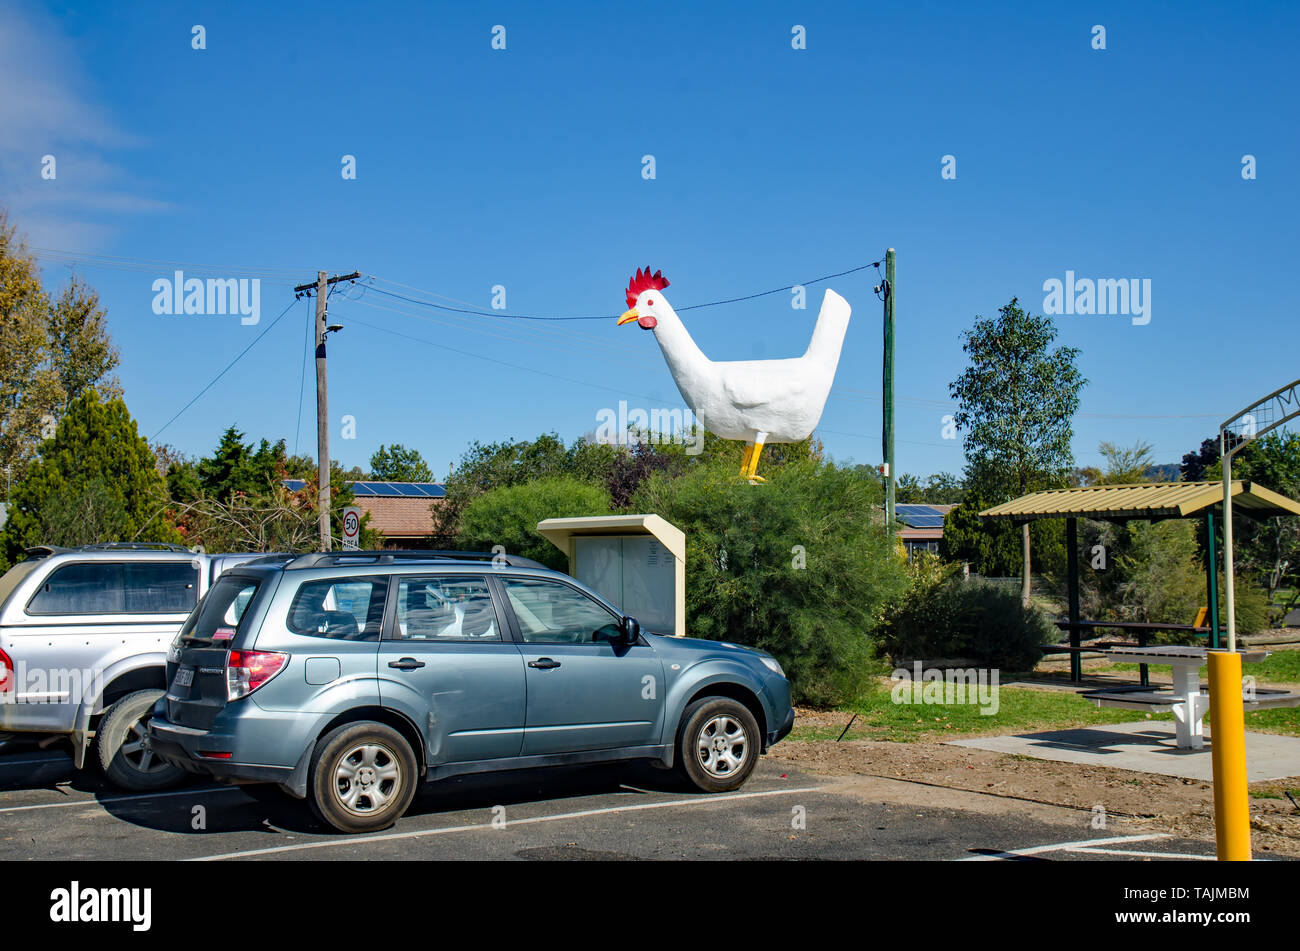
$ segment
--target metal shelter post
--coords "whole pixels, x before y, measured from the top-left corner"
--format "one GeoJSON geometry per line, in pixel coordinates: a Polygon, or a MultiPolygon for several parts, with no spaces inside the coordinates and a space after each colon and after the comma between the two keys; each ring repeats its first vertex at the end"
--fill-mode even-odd
{"type": "Polygon", "coordinates": [[[1067,537],[1068,595],[1069,623],[1070,621],[1069,640],[1072,649],[1070,659],[1071,680],[1077,682],[1082,680],[1080,645],[1080,628],[1079,553],[1078,546],[1077,519],[1068,517],[1066,527],[1067,537]]]}
{"type": "Polygon", "coordinates": [[[1207,607],[1209,628],[1209,648],[1215,650],[1220,649],[1219,624],[1218,618],[1217,549],[1216,528],[1213,507],[1206,509],[1205,520],[1207,534],[1206,557],[1207,592],[1207,607]]]}

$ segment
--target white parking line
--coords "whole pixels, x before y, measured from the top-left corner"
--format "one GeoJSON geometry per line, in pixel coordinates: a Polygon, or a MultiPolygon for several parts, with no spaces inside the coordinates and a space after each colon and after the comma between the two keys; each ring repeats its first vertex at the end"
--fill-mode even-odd
{"type": "MultiPolygon", "coordinates": [[[[314,849],[415,838],[497,828],[490,822],[377,835],[358,836],[190,858],[186,861],[216,861],[314,849]]],[[[510,820],[506,823],[507,827],[582,818],[593,816],[681,806],[691,806],[772,796],[819,792],[819,787],[807,787],[674,800],[662,802],[642,803],[510,820]]]]}
{"type": "Polygon", "coordinates": [[[1081,854],[1099,854],[1174,859],[1181,859],[1211,861],[1217,861],[1216,855],[1143,851],[1119,849],[1095,848],[1081,848],[1065,850],[1081,854]]]}
{"type": "Polygon", "coordinates": [[[102,799],[86,799],[0,808],[0,813],[56,808],[64,808],[76,806],[103,805],[147,799],[162,798],[183,795],[200,795],[211,793],[238,791],[238,786],[217,786],[215,787],[203,787],[165,792],[120,796],[102,799]]]}
{"type": "Polygon", "coordinates": [[[1170,834],[1147,834],[1130,836],[1118,836],[1089,840],[1081,840],[1056,844],[1039,846],[1000,852],[993,854],[968,856],[958,861],[994,861],[1011,859],[1060,851],[1076,851],[1093,847],[1115,844],[1130,843],[1170,838],[1170,834]]]}

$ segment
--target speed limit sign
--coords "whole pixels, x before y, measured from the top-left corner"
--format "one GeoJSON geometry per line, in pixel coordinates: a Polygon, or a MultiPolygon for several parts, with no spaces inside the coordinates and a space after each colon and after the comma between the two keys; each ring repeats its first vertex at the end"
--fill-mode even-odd
{"type": "Polygon", "coordinates": [[[342,549],[347,550],[357,550],[359,539],[362,510],[358,507],[346,507],[343,512],[342,533],[342,549]]]}

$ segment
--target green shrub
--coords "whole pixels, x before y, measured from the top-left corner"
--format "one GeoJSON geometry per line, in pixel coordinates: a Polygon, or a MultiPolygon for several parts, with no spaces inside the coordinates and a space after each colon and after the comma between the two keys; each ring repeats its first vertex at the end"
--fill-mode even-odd
{"type": "Polygon", "coordinates": [[[879,641],[879,649],[896,663],[917,660],[962,659],[993,668],[1013,670],[1030,670],[1041,656],[1041,645],[1055,641],[1056,629],[1039,608],[1023,606],[1018,592],[999,585],[978,581],[967,581],[945,572],[919,577],[886,618],[879,641]]]}
{"type": "Polygon", "coordinates": [[[536,531],[537,523],[546,518],[598,516],[610,513],[610,497],[604,489],[569,476],[556,476],[488,491],[473,499],[462,512],[457,544],[465,550],[491,551],[495,545],[504,546],[505,552],[531,558],[560,571],[568,571],[568,557],[536,531]]]}
{"type": "MultiPolygon", "coordinates": [[[[1271,607],[1266,588],[1242,573],[1235,572],[1234,600],[1237,634],[1250,634],[1269,629],[1273,626],[1274,612],[1271,607]]],[[[1226,611],[1225,594],[1226,578],[1223,572],[1218,573],[1220,631],[1226,630],[1226,611]]],[[[1197,643],[1204,643],[1205,637],[1198,637],[1197,643]]],[[[1202,588],[1202,604],[1204,601],[1204,582],[1202,588]]]]}
{"type": "Polygon", "coordinates": [[[886,606],[907,587],[904,563],[880,523],[881,488],[872,475],[810,459],[766,469],[767,484],[754,485],[737,478],[733,460],[717,459],[672,478],[665,474],[653,474],[632,497],[634,511],[659,514],[687,533],[687,633],[693,636],[754,646],[772,653],[783,665],[797,702],[821,705],[853,700],[861,694],[872,672],[871,637],[886,606]]]}

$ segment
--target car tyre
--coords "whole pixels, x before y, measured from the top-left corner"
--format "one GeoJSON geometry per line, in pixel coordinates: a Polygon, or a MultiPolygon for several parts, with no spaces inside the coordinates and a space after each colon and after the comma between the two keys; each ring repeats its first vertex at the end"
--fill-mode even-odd
{"type": "Polygon", "coordinates": [[[745,705],[731,698],[714,696],[702,698],[689,705],[683,714],[677,740],[676,759],[678,773],[690,784],[701,791],[714,793],[733,790],[742,786],[754,769],[761,750],[760,730],[756,719],[745,705]]]}
{"type": "Polygon", "coordinates": [[[309,799],[314,812],[323,822],[341,832],[356,833],[375,831],[391,826],[409,807],[417,788],[417,762],[409,744],[397,731],[381,723],[366,721],[342,725],[319,740],[312,757],[309,776],[309,799]]]}
{"type": "Polygon", "coordinates": [[[183,769],[160,758],[152,749],[147,726],[155,704],[163,695],[163,690],[146,689],[130,693],[116,701],[102,717],[96,736],[97,758],[107,779],[115,785],[126,790],[140,792],[154,791],[176,785],[187,775],[183,769]]]}

